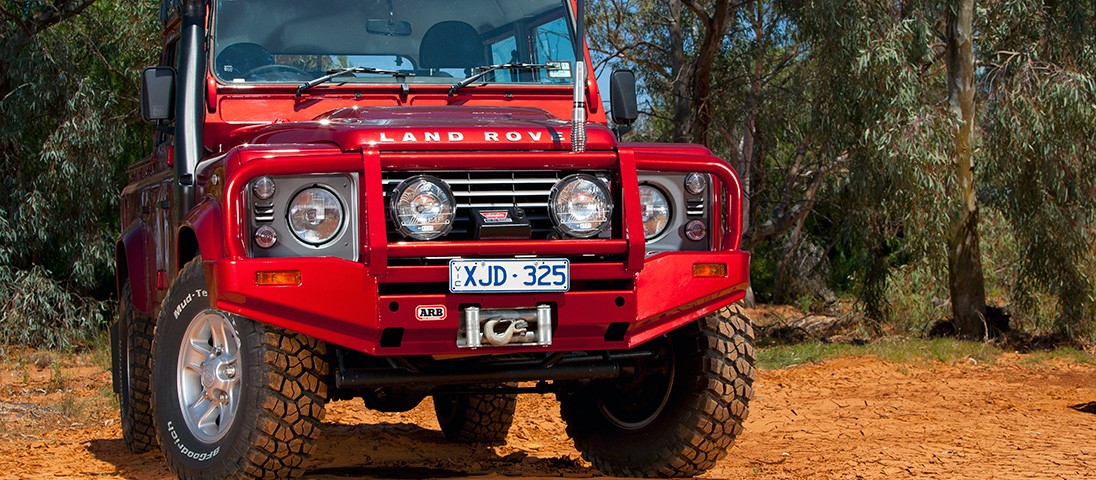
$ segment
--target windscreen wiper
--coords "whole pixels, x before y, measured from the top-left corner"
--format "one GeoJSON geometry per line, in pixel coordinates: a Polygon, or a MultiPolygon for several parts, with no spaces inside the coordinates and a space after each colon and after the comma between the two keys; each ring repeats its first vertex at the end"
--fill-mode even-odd
{"type": "Polygon", "coordinates": [[[386,75],[390,75],[398,78],[402,78],[415,76],[416,74],[409,72],[381,69],[370,67],[351,67],[349,68],[329,70],[327,74],[303,84],[299,86],[296,92],[296,96],[300,97],[303,92],[316,86],[341,76],[358,73],[386,75]]]}
{"type": "Polygon", "coordinates": [[[475,82],[489,73],[499,70],[510,69],[536,70],[543,69],[554,70],[559,68],[559,66],[552,64],[507,63],[509,64],[498,64],[475,67],[472,69],[480,71],[462,80],[451,87],[448,94],[451,97],[459,90],[475,82]]]}

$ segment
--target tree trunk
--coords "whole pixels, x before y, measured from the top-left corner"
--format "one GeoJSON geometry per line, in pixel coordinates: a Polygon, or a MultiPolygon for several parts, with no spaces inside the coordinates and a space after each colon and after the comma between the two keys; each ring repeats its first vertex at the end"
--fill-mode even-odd
{"type": "Polygon", "coordinates": [[[692,124],[694,112],[691,107],[691,101],[690,87],[692,75],[691,68],[686,63],[683,24],[683,4],[672,0],[669,4],[670,15],[669,36],[671,54],[672,102],[673,142],[683,142],[687,140],[692,124]]]}
{"type": "Polygon", "coordinates": [[[949,109],[956,123],[953,156],[957,167],[960,207],[959,215],[948,240],[949,270],[949,287],[956,331],[962,338],[981,339],[986,336],[984,278],[981,261],[978,228],[978,206],[974,185],[972,150],[975,114],[974,94],[973,25],[974,0],[954,0],[948,12],[946,40],[946,53],[949,109]]]}

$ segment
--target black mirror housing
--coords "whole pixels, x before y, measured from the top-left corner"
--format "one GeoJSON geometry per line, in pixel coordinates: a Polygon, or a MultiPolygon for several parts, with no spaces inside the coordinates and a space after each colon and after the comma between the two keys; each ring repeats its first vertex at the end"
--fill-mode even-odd
{"type": "Polygon", "coordinates": [[[141,74],[141,113],[144,120],[148,122],[163,121],[174,121],[175,86],[176,72],[172,67],[146,67],[141,74]]]}
{"type": "Polygon", "coordinates": [[[610,93],[611,117],[614,125],[625,126],[631,126],[638,118],[638,105],[635,73],[630,69],[616,69],[611,73],[610,82],[610,93]]]}

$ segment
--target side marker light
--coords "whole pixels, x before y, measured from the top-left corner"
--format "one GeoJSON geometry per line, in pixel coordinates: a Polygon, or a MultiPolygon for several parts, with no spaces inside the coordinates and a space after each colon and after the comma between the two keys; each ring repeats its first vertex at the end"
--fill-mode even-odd
{"type": "Polygon", "coordinates": [[[699,278],[721,278],[727,276],[727,265],[720,263],[717,264],[713,263],[700,263],[693,265],[693,276],[699,278]]]}
{"type": "Polygon", "coordinates": [[[256,273],[256,285],[261,286],[290,286],[299,285],[302,283],[300,271],[260,271],[256,273]]]}

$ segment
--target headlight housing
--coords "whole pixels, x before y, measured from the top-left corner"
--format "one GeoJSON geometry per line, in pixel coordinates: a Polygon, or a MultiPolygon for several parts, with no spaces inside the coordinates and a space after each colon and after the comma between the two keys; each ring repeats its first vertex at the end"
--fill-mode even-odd
{"type": "Polygon", "coordinates": [[[321,246],[336,237],[342,228],[345,216],[344,207],[336,194],[326,188],[314,186],[302,190],[295,195],[291,201],[287,213],[288,225],[295,237],[304,243],[313,246],[321,246]]]}
{"type": "Polygon", "coordinates": [[[562,179],[553,186],[549,199],[549,209],[553,222],[562,233],[576,238],[590,238],[606,230],[610,225],[613,205],[608,186],[598,178],[587,174],[575,174],[562,179]]]}
{"type": "Polygon", "coordinates": [[[433,176],[421,175],[403,181],[396,187],[391,198],[390,207],[395,225],[401,235],[419,240],[432,240],[448,234],[452,230],[455,214],[456,200],[448,185],[443,181],[433,176]]]}
{"type": "Polygon", "coordinates": [[[649,240],[657,237],[665,231],[669,223],[671,214],[671,207],[666,195],[657,187],[645,184],[639,186],[641,209],[645,238],[649,240]]]}

